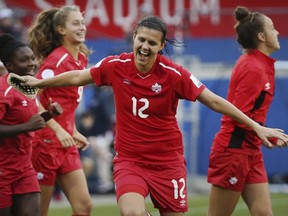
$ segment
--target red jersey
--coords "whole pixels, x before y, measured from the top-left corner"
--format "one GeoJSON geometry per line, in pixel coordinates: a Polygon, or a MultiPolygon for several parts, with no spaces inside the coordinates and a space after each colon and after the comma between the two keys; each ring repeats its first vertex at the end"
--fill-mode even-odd
{"type": "MultiPolygon", "coordinates": [[[[268,56],[257,50],[253,50],[252,52],[242,55],[235,66],[231,76],[227,99],[249,117],[257,122],[261,125],[265,125],[267,112],[274,96],[275,84],[275,71],[274,67],[275,59],[268,56]]],[[[252,154],[256,151],[260,151],[262,141],[253,130],[247,127],[238,123],[227,116],[223,116],[221,120],[222,124],[220,130],[216,135],[213,143],[212,150],[221,151],[225,150],[228,151],[240,152],[248,154],[252,154]]]]}
{"type": "MultiPolygon", "coordinates": [[[[27,170],[31,169],[32,165],[31,163],[32,139],[36,133],[32,132],[28,132],[19,134],[13,137],[4,138],[0,138],[0,153],[1,157],[0,162],[0,187],[6,184],[9,184],[9,181],[15,181],[15,176],[19,176],[27,170]],[[13,180],[9,178],[8,175],[13,176],[13,180]]],[[[9,85],[7,82],[8,73],[0,77],[0,124],[6,125],[10,125],[21,124],[26,122],[34,115],[38,113],[38,107],[35,99],[31,99],[27,97],[20,93],[9,85]]]]}
{"type": "MultiPolygon", "coordinates": [[[[44,89],[40,97],[40,101],[46,110],[47,109],[49,98],[51,98],[53,102],[58,102],[62,106],[63,110],[62,114],[54,118],[69,134],[73,134],[75,119],[75,112],[78,105],[81,100],[83,91],[83,87],[73,86],[68,87],[48,88],[44,89]]],[[[80,53],[76,61],[69,52],[62,46],[60,46],[51,52],[42,64],[36,76],[38,79],[43,79],[55,76],[67,71],[76,70],[81,70],[86,68],[88,61],[86,56],[82,53],[80,53]]],[[[54,136],[56,134],[48,127],[47,127],[39,131],[42,138],[54,136]]]]}
{"type": "Polygon", "coordinates": [[[182,135],[178,127],[177,121],[175,116],[179,99],[186,99],[194,102],[205,87],[205,86],[185,69],[163,56],[158,55],[152,69],[146,74],[139,73],[135,65],[133,53],[124,53],[119,56],[111,56],[102,60],[93,67],[90,72],[97,86],[110,85],[113,87],[115,100],[116,112],[116,131],[114,147],[117,153],[117,158],[153,164],[160,163],[165,164],[180,163],[184,161],[183,150],[182,135]]]}

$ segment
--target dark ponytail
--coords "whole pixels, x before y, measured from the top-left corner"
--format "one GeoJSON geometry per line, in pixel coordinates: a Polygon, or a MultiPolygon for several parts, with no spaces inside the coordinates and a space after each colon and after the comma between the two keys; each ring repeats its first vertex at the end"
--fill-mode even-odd
{"type": "Polygon", "coordinates": [[[238,6],[235,11],[235,17],[237,21],[237,22],[234,27],[237,33],[237,40],[240,45],[245,49],[254,49],[258,48],[258,44],[259,42],[258,37],[258,33],[263,32],[264,32],[264,15],[258,12],[250,12],[246,7],[238,6]]]}

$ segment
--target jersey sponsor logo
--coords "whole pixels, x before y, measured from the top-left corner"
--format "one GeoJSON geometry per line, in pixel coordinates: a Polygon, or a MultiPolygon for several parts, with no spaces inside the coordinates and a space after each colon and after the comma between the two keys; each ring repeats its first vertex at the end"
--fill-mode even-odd
{"type": "Polygon", "coordinates": [[[43,141],[46,143],[52,143],[52,140],[50,139],[44,139],[43,141]]]}
{"type": "Polygon", "coordinates": [[[130,85],[131,83],[132,82],[128,79],[126,77],[123,81],[124,84],[130,85]]]}
{"type": "Polygon", "coordinates": [[[235,177],[231,177],[229,180],[229,182],[231,185],[235,185],[238,181],[239,180],[235,177]]]}
{"type": "Polygon", "coordinates": [[[28,106],[28,102],[25,100],[24,100],[20,103],[22,103],[22,106],[25,106],[23,107],[28,106]]]}
{"type": "Polygon", "coordinates": [[[265,90],[269,90],[270,88],[271,87],[269,82],[268,81],[265,85],[265,90]]]}
{"type": "Polygon", "coordinates": [[[43,69],[42,75],[41,75],[43,79],[54,77],[54,71],[50,69],[45,69],[44,71],[43,69]]]}
{"type": "Polygon", "coordinates": [[[162,91],[162,86],[157,83],[156,82],[153,86],[152,84],[152,88],[151,88],[153,92],[158,93],[162,91]]]}
{"type": "Polygon", "coordinates": [[[180,202],[180,206],[185,206],[186,204],[186,202],[183,198],[180,202]]]}
{"type": "Polygon", "coordinates": [[[42,180],[44,178],[44,174],[42,172],[38,172],[37,174],[37,178],[38,180],[42,180]]]}

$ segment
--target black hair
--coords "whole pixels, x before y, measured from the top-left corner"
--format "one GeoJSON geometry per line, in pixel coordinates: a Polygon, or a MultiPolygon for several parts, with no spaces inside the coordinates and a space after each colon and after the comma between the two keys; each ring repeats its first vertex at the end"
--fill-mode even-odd
{"type": "Polygon", "coordinates": [[[9,34],[3,34],[1,35],[0,36],[0,59],[3,63],[5,67],[6,66],[8,61],[10,60],[17,48],[18,49],[19,47],[23,47],[27,46],[27,45],[19,41],[11,35],[9,34]]]}
{"type": "MultiPolygon", "coordinates": [[[[138,28],[140,27],[144,27],[152,29],[154,29],[163,33],[162,42],[167,42],[173,46],[176,47],[180,47],[184,46],[184,43],[179,41],[175,39],[170,39],[166,38],[167,34],[167,27],[165,23],[163,22],[161,18],[151,15],[153,16],[146,16],[141,19],[140,19],[135,28],[134,33],[137,33],[138,28]]],[[[171,52],[170,47],[168,47],[165,43],[165,45],[164,49],[169,56],[171,52]]],[[[158,52],[161,54],[163,54],[162,50],[158,52]]]]}
{"type": "Polygon", "coordinates": [[[250,12],[246,7],[238,6],[235,11],[235,15],[237,22],[234,27],[237,33],[237,40],[240,45],[245,49],[256,49],[258,46],[259,41],[257,36],[259,32],[264,32],[264,16],[262,13],[256,12],[250,12]]]}

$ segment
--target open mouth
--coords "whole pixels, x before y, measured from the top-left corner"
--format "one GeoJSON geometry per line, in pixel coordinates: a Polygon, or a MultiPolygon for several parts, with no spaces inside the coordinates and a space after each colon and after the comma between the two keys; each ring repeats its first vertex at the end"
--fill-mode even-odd
{"type": "Polygon", "coordinates": [[[31,69],[27,71],[26,74],[27,75],[34,76],[35,74],[35,69],[31,69]]]}
{"type": "Polygon", "coordinates": [[[81,42],[85,40],[85,38],[86,34],[83,32],[79,33],[77,33],[75,37],[75,38],[77,41],[81,41],[81,42]]]}
{"type": "Polygon", "coordinates": [[[149,52],[145,52],[141,50],[139,50],[138,53],[141,58],[145,58],[149,57],[149,52]]]}
{"type": "Polygon", "coordinates": [[[81,37],[85,37],[85,33],[83,32],[79,33],[76,34],[76,35],[81,37]]]}

